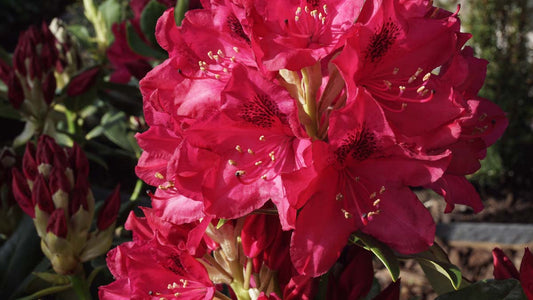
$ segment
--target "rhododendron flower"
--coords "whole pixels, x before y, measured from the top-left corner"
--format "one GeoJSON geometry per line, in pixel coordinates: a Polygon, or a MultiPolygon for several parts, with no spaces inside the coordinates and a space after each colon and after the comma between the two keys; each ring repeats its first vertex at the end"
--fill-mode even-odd
{"type": "MultiPolygon", "coordinates": [[[[386,0],[364,1],[214,1],[203,1],[204,9],[188,11],[181,26],[176,27],[172,10],[167,10],[158,21],[156,35],[158,42],[169,54],[169,59],[149,72],[140,84],[144,100],[144,111],[149,130],[136,137],[144,150],[136,170],[140,178],[158,188],[152,195],[153,216],[177,225],[209,220],[205,233],[216,243],[211,254],[235,280],[232,287],[238,298],[241,293],[259,298],[264,287],[256,282],[241,281],[240,271],[278,270],[283,299],[306,297],[314,293],[317,282],[312,278],[328,271],[339,258],[352,232],[362,231],[400,253],[411,254],[426,250],[434,241],[435,225],[430,214],[412,191],[413,187],[429,187],[444,195],[450,211],[455,203],[465,203],[477,210],[481,207],[479,198],[464,176],[476,170],[488,147],[502,134],[507,122],[500,108],[477,96],[486,68],[484,61],[472,57],[471,49],[462,47],[471,36],[461,32],[458,14],[435,8],[430,1],[400,1],[386,0]],[[256,217],[250,213],[277,213],[276,217],[256,217]],[[223,225],[217,229],[211,221],[218,218],[223,225]],[[242,242],[244,258],[236,250],[242,242]],[[262,230],[270,236],[257,238],[262,230]]],[[[399,286],[396,282],[380,297],[397,298],[399,286]]],[[[367,286],[344,293],[364,296],[367,286]]],[[[209,275],[216,265],[205,255],[209,275]]],[[[260,297],[275,297],[267,292],[260,297]]]]}

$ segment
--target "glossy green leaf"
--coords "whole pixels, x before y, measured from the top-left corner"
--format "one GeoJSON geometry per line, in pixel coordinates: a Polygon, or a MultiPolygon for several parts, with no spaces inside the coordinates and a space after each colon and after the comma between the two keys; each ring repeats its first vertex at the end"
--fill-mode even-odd
{"type": "Polygon", "coordinates": [[[189,0],[178,0],[175,7],[174,14],[175,21],[177,26],[181,26],[182,21],[184,18],[185,12],[188,10],[189,6],[189,0]]]}
{"type": "Polygon", "coordinates": [[[413,258],[417,260],[433,288],[439,295],[445,293],[450,292],[465,287],[469,283],[461,279],[463,278],[459,268],[450,262],[446,253],[437,243],[434,243],[428,250],[415,254],[407,256],[409,258],[413,258]]]}
{"type": "Polygon", "coordinates": [[[9,299],[11,295],[24,280],[34,270],[35,266],[39,264],[43,255],[40,246],[40,240],[36,233],[32,219],[25,215],[22,219],[18,227],[11,237],[4,243],[0,249],[0,299],[9,299]]]}
{"type": "Polygon", "coordinates": [[[145,36],[154,46],[157,45],[155,34],[155,30],[157,21],[166,9],[166,7],[155,0],[151,0],[145,7],[141,14],[140,22],[140,26],[142,31],[145,36]]]}
{"type": "Polygon", "coordinates": [[[433,288],[439,295],[442,294],[459,289],[462,281],[462,277],[460,269],[456,266],[450,263],[443,262],[439,261],[434,261],[422,258],[417,258],[417,260],[433,288]]]}
{"type": "Polygon", "coordinates": [[[135,30],[132,24],[128,22],[126,25],[126,35],[128,43],[131,49],[136,53],[143,56],[148,57],[152,57],[158,59],[165,59],[167,56],[165,52],[160,50],[154,49],[143,40],[138,34],[135,30]]]}
{"type": "Polygon", "coordinates": [[[435,300],[481,300],[527,300],[519,281],[515,279],[508,279],[504,280],[486,280],[474,283],[469,286],[459,290],[438,296],[435,300]]]}
{"type": "Polygon", "coordinates": [[[352,243],[358,244],[362,246],[366,249],[374,253],[378,258],[385,266],[389,272],[392,279],[395,282],[399,277],[400,272],[399,265],[397,258],[393,252],[391,248],[372,237],[368,235],[364,234],[360,232],[356,232],[352,234],[352,243]]]}

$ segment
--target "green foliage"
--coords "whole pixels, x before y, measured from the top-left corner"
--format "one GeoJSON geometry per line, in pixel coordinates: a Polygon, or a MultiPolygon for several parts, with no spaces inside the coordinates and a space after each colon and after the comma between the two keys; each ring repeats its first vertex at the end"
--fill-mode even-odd
{"type": "Polygon", "coordinates": [[[531,45],[528,41],[527,35],[533,30],[532,8],[527,0],[472,0],[465,6],[466,14],[465,21],[466,29],[473,34],[473,38],[470,42],[475,50],[477,55],[489,61],[487,77],[480,95],[497,103],[507,114],[509,125],[505,134],[495,146],[497,151],[489,153],[489,159],[485,161],[482,170],[473,178],[482,184],[495,184],[495,176],[501,173],[505,174],[504,179],[510,187],[518,187],[529,188],[533,186],[533,180],[530,175],[533,165],[530,155],[533,151],[533,61],[531,45]],[[497,167],[501,160],[503,172],[497,167]]]}
{"type": "Polygon", "coordinates": [[[488,300],[525,300],[527,299],[523,292],[520,282],[514,279],[508,279],[504,280],[486,280],[475,283],[461,290],[442,295],[436,298],[436,300],[454,300],[458,299],[465,300],[477,300],[481,299],[488,300]]]}

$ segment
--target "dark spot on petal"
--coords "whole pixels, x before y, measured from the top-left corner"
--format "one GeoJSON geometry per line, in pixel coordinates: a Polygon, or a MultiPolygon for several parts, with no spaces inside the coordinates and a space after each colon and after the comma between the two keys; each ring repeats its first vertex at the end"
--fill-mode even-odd
{"type": "Polygon", "coordinates": [[[380,29],[374,33],[366,50],[366,54],[365,59],[370,61],[374,63],[385,55],[390,49],[399,34],[399,27],[390,20],[388,22],[384,23],[380,29]]]}
{"type": "Polygon", "coordinates": [[[365,160],[378,150],[376,136],[371,132],[364,127],[361,131],[353,133],[348,133],[346,137],[344,138],[340,147],[335,150],[335,154],[338,162],[342,164],[345,162],[347,155],[351,155],[354,160],[361,161],[365,160]]]}
{"type": "Polygon", "coordinates": [[[319,6],[320,0],[308,0],[306,1],[309,7],[312,8],[317,8],[319,6]]]}
{"type": "Polygon", "coordinates": [[[249,38],[244,31],[242,26],[238,19],[233,15],[231,15],[227,17],[226,23],[230,32],[230,35],[234,38],[238,40],[242,40],[249,44],[250,44],[250,40],[249,38]]]}
{"type": "Polygon", "coordinates": [[[247,122],[251,123],[257,126],[265,128],[270,128],[276,122],[275,118],[283,120],[284,116],[279,110],[275,102],[274,102],[266,95],[255,95],[250,101],[243,104],[240,113],[240,117],[247,122]]]}

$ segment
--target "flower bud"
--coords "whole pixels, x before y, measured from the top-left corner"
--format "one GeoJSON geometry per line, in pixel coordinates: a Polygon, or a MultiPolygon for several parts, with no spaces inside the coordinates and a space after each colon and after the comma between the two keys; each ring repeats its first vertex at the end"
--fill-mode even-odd
{"type": "Polygon", "coordinates": [[[100,72],[100,67],[94,67],[89,69],[82,72],[70,80],[69,84],[67,88],[67,94],[70,98],[84,93],[92,87],[96,81],[97,77],[100,72]]]}
{"type": "Polygon", "coordinates": [[[36,154],[36,150],[34,144],[30,142],[29,141],[26,145],[26,149],[23,158],[23,171],[26,178],[31,181],[34,181],[37,176],[38,170],[37,162],[36,162],[35,158],[36,154]]]}
{"type": "Polygon", "coordinates": [[[22,173],[13,167],[12,171],[12,175],[13,179],[12,184],[12,188],[15,199],[22,210],[31,217],[35,219],[35,204],[32,199],[32,194],[29,187],[27,182],[22,173]]]}
{"type": "Polygon", "coordinates": [[[66,238],[68,233],[67,221],[66,220],[65,212],[63,208],[59,208],[53,211],[53,212],[50,216],[46,230],[47,233],[53,233],[56,237],[66,238]]]}
{"type": "Polygon", "coordinates": [[[100,231],[104,230],[110,227],[116,220],[120,206],[120,185],[117,185],[112,193],[106,200],[103,207],[101,209],[98,214],[97,227],[100,231]]]}
{"type": "Polygon", "coordinates": [[[55,95],[56,88],[57,86],[55,77],[53,72],[48,72],[44,79],[42,83],[43,96],[46,103],[49,104],[51,103],[55,95]]]}
{"type": "Polygon", "coordinates": [[[8,98],[11,104],[15,109],[19,109],[21,106],[25,98],[23,89],[19,79],[16,75],[15,72],[11,72],[9,76],[7,81],[8,91],[8,98]]]}

